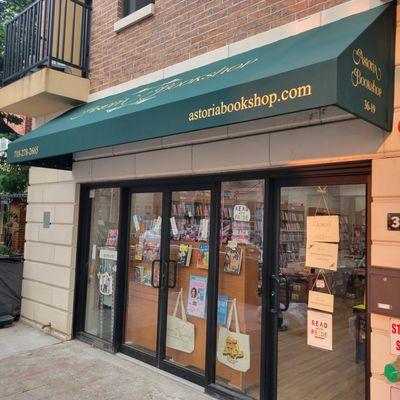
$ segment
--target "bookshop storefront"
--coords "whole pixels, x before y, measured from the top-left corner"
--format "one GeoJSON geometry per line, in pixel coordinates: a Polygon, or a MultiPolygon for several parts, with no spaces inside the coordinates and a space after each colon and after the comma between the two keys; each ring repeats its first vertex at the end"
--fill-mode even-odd
{"type": "MultiPolygon", "coordinates": [[[[163,169],[168,160],[149,178],[103,179],[80,182],[80,200],[74,329],[76,337],[115,352],[121,352],[204,387],[208,393],[230,399],[304,399],[317,390],[320,399],[368,399],[369,375],[369,318],[366,292],[370,259],[369,234],[371,159],[349,163],[315,163],[306,167],[256,168],[242,172],[239,164],[229,172],[166,175],[163,169]]],[[[330,113],[336,120],[361,120],[387,131],[391,130],[393,111],[394,6],[386,5],[272,44],[157,82],[76,108],[10,145],[8,159],[13,162],[75,171],[77,153],[113,146],[124,149],[136,143],[175,135],[207,130],[211,143],[219,127],[262,119],[277,132],[283,117],[307,127],[304,115],[330,113]]],[[[110,157],[97,162],[113,167],[110,157]]],[[[255,134],[247,140],[258,141],[255,134]]],[[[127,151],[124,160],[131,160],[127,151]]],[[[162,149],[156,155],[162,159],[162,149]]]]}
{"type": "Polygon", "coordinates": [[[199,177],[195,179],[153,182],[137,182],[133,185],[87,186],[82,189],[81,216],[85,221],[80,237],[83,244],[80,265],[88,265],[80,271],[78,287],[78,337],[121,352],[206,387],[209,392],[237,398],[265,398],[275,392],[279,399],[305,398],[321,381],[321,374],[313,373],[330,365],[325,373],[332,378],[332,385],[323,385],[319,391],[322,399],[334,394],[339,398],[361,399],[366,391],[367,318],[365,308],[366,274],[368,262],[367,233],[369,163],[352,165],[352,175],[340,176],[341,168],[326,171],[323,177],[316,177],[313,170],[287,171],[288,176],[260,173],[199,177]],[[293,371],[297,371],[301,383],[293,381],[293,371]]]}

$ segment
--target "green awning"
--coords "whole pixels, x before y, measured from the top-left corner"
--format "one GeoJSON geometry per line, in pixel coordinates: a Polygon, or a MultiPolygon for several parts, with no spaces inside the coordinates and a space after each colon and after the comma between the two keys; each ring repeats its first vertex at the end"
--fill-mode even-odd
{"type": "Polygon", "coordinates": [[[9,145],[7,162],[68,169],[72,167],[72,153],[81,151],[160,137],[328,106],[336,106],[387,131],[391,130],[393,109],[395,6],[391,3],[370,10],[271,44],[147,85],[80,106],[70,111],[9,145]]]}

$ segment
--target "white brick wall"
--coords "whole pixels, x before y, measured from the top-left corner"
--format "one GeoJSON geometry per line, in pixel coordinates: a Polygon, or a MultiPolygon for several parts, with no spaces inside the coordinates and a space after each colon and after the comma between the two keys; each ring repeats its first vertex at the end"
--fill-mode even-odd
{"type": "Polygon", "coordinates": [[[22,291],[22,318],[29,322],[41,325],[51,324],[51,333],[66,339],[71,338],[72,315],[74,292],[75,265],[78,204],[78,186],[73,180],[73,176],[71,172],[37,168],[30,168],[30,185],[28,189],[28,198],[25,253],[24,275],[22,291]],[[45,211],[50,212],[50,220],[51,224],[49,228],[43,228],[43,215],[45,211]]]}

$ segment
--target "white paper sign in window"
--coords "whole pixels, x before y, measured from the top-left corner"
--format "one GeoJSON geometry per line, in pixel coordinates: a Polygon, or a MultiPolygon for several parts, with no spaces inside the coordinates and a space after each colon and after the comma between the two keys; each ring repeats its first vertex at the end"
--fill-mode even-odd
{"type": "Polygon", "coordinates": [[[249,222],[250,220],[250,211],[248,207],[244,205],[235,205],[234,208],[234,220],[236,221],[249,222]]]}
{"type": "Polygon", "coordinates": [[[311,346],[331,351],[333,349],[332,342],[332,314],[320,312],[312,310],[307,310],[307,344],[311,346]]]}
{"type": "Polygon", "coordinates": [[[339,243],[339,218],[336,214],[335,216],[307,216],[307,242],[324,242],[339,243]]]}

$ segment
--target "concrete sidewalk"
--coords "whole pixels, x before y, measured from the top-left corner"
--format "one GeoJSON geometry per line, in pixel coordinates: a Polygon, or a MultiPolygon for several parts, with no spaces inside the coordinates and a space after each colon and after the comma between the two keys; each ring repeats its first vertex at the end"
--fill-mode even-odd
{"type": "Polygon", "coordinates": [[[210,397],[193,388],[161,374],[115,355],[97,349],[78,341],[61,342],[20,322],[11,327],[0,329],[0,394],[0,399],[15,400],[37,400],[52,399],[63,400],[86,399],[153,400],[210,399],[210,397]]]}

